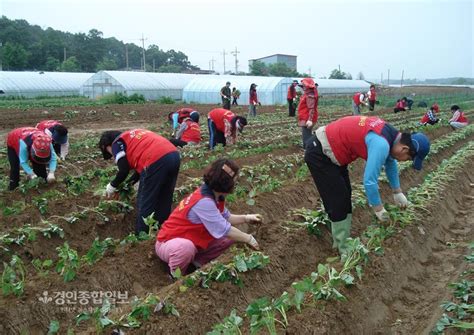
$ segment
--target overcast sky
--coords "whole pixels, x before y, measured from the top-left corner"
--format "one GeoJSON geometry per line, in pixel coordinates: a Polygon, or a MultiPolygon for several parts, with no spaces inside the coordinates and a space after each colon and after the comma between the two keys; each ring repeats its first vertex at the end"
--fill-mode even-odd
{"type": "MultiPolygon", "coordinates": [[[[322,0],[169,0],[165,1],[155,0],[0,0],[0,13],[11,19],[25,19],[31,24],[77,33],[95,28],[103,32],[105,37],[115,37],[125,42],[142,43],[138,40],[144,33],[146,45],[155,44],[165,50],[171,49],[180,50],[187,54],[191,63],[205,69],[209,69],[210,60],[215,59],[215,70],[222,71],[223,65],[222,50],[229,52],[238,48],[239,70],[248,71],[248,60],[278,53],[298,55],[298,72],[308,72],[317,77],[328,76],[333,69],[340,65],[342,71],[349,72],[354,78],[361,71],[367,79],[380,79],[382,71],[385,80],[389,68],[391,78],[400,78],[403,69],[406,78],[418,79],[462,76],[474,77],[473,37],[474,25],[474,0],[396,0],[322,0]]],[[[234,56],[226,55],[226,68],[235,68],[234,56]]]]}

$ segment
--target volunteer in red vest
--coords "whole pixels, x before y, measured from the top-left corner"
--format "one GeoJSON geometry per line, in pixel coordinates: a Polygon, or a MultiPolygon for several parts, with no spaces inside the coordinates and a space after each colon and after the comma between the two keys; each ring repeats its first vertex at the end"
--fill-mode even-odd
{"type": "Polygon", "coordinates": [[[58,121],[54,120],[45,120],[40,122],[36,126],[36,128],[42,131],[51,136],[54,150],[57,156],[64,160],[67,155],[69,150],[68,133],[68,129],[62,124],[58,121]]]}
{"type": "Polygon", "coordinates": [[[154,213],[154,218],[161,224],[167,219],[171,211],[172,200],[180,165],[180,157],[175,146],[163,137],[148,130],[138,129],[123,131],[105,131],[100,138],[99,147],[103,154],[104,159],[108,160],[113,157],[118,167],[118,171],[115,178],[106,186],[106,197],[113,197],[121,183],[125,181],[131,169],[136,171],[128,181],[133,184],[140,180],[137,196],[136,234],[142,231],[148,232],[148,228],[143,219],[154,213]]]}
{"type": "Polygon", "coordinates": [[[252,83],[249,90],[249,117],[256,117],[257,112],[256,111],[256,107],[258,105],[256,104],[261,105],[260,100],[259,102],[256,88],[258,85],[254,83],[252,83]]]}
{"type": "Polygon", "coordinates": [[[462,128],[468,125],[468,120],[464,113],[460,108],[459,106],[455,105],[451,106],[451,111],[453,114],[452,118],[448,121],[450,125],[453,129],[457,129],[462,128]]]}
{"type": "Polygon", "coordinates": [[[409,109],[408,106],[407,102],[407,98],[404,97],[404,98],[397,100],[397,101],[396,105],[394,109],[394,113],[397,113],[401,111],[407,111],[409,109]]]}
{"type": "Polygon", "coordinates": [[[301,80],[301,86],[303,90],[303,94],[300,99],[300,102],[298,106],[298,126],[301,127],[302,132],[302,136],[303,148],[305,148],[305,144],[307,140],[311,137],[311,133],[313,128],[317,121],[318,117],[318,96],[317,85],[312,78],[305,78],[301,80]]]}
{"type": "Polygon", "coordinates": [[[188,144],[193,145],[198,145],[201,141],[201,132],[199,122],[199,114],[197,111],[193,111],[188,118],[186,118],[182,121],[174,139],[170,139],[170,142],[176,146],[182,147],[188,144]]]}
{"type": "Polygon", "coordinates": [[[168,114],[168,120],[172,126],[172,136],[174,137],[177,130],[184,119],[189,117],[192,112],[195,111],[193,108],[187,108],[185,107],[180,109],[175,112],[172,112],[168,114]]]}
{"type": "Polygon", "coordinates": [[[186,273],[190,264],[199,267],[216,258],[235,242],[244,242],[254,249],[259,249],[259,245],[253,236],[239,230],[236,226],[246,223],[262,223],[262,217],[258,214],[237,215],[231,214],[225,206],[225,199],[227,195],[232,193],[238,176],[239,168],[234,161],[226,159],[219,159],[210,165],[206,170],[203,177],[204,184],[180,202],[158,232],[155,247],[156,253],[160,259],[167,263],[172,274],[179,268],[182,273],[186,273]]]}
{"type": "Polygon", "coordinates": [[[287,94],[287,99],[289,111],[289,117],[294,117],[295,115],[296,109],[296,105],[295,103],[297,95],[296,88],[298,84],[298,82],[297,80],[293,80],[293,83],[289,86],[287,94]]]}
{"type": "Polygon", "coordinates": [[[439,114],[439,107],[437,104],[433,104],[431,108],[426,112],[422,118],[419,123],[422,125],[433,125],[439,122],[440,120],[437,115],[438,112],[439,114]]]}
{"type": "Polygon", "coordinates": [[[13,190],[18,187],[20,178],[20,165],[26,174],[28,179],[34,179],[38,177],[42,177],[48,182],[55,182],[55,177],[54,173],[56,169],[57,160],[52,143],[51,137],[38,129],[31,127],[24,127],[15,129],[8,133],[6,142],[7,146],[7,154],[10,165],[10,171],[9,190],[13,190]],[[32,163],[32,168],[28,165],[32,163]],[[49,171],[47,173],[47,165],[49,171]]]}
{"type": "Polygon", "coordinates": [[[211,150],[218,144],[222,144],[224,147],[227,144],[232,144],[236,143],[237,137],[237,131],[242,132],[247,123],[247,119],[245,117],[239,116],[228,110],[223,108],[217,108],[210,111],[208,115],[209,141],[209,146],[211,150]]]}
{"type": "Polygon", "coordinates": [[[402,208],[408,205],[407,199],[403,193],[400,185],[397,161],[414,160],[413,167],[417,170],[421,169],[423,160],[429,152],[430,144],[429,140],[423,133],[401,133],[391,125],[378,117],[356,116],[346,116],[317,129],[314,136],[308,141],[305,155],[305,159],[321,197],[326,211],[332,223],[331,227],[333,240],[333,247],[337,248],[342,256],[346,250],[346,240],[350,235],[352,218],[351,187],[347,165],[359,158],[366,160],[363,180],[368,203],[373,209],[378,220],[386,222],[389,218],[388,212],[384,208],[379,192],[378,179],[383,166],[393,193],[393,201],[402,208]]]}
{"type": "Polygon", "coordinates": [[[367,98],[366,94],[358,92],[353,95],[352,101],[353,115],[360,115],[361,113],[361,106],[363,105],[368,107],[369,105],[367,102],[367,98]]]}
{"type": "Polygon", "coordinates": [[[371,84],[369,90],[367,93],[368,100],[369,104],[369,109],[370,111],[374,111],[376,100],[376,92],[375,85],[371,84]]]}

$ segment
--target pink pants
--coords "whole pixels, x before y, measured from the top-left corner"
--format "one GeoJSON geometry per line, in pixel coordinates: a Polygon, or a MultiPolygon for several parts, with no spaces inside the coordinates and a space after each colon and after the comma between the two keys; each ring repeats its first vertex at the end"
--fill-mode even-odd
{"type": "Polygon", "coordinates": [[[233,244],[233,241],[224,237],[222,238],[213,240],[205,250],[198,250],[192,241],[182,238],[175,238],[165,242],[161,242],[157,241],[155,245],[155,251],[159,258],[168,264],[171,272],[173,272],[179,267],[182,273],[185,274],[189,264],[193,262],[195,265],[200,266],[205,264],[216,258],[220,255],[233,244]]]}

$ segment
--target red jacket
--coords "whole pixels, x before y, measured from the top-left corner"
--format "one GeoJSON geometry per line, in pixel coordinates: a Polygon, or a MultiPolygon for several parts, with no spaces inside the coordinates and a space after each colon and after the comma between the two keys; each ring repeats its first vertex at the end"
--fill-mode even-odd
{"type": "MultiPolygon", "coordinates": [[[[206,197],[211,198],[210,196],[202,194],[201,186],[190,195],[181,201],[161,227],[157,235],[157,241],[164,242],[176,238],[184,238],[192,241],[197,248],[203,249],[207,249],[210,242],[211,242],[215,239],[209,233],[203,224],[196,224],[191,222],[187,217],[189,212],[197,202],[206,197]]],[[[222,214],[225,207],[225,202],[216,202],[216,206],[222,214]]]]}
{"type": "Polygon", "coordinates": [[[403,100],[401,100],[397,102],[395,108],[400,108],[405,109],[407,106],[403,100]]]}
{"type": "Polygon", "coordinates": [[[122,133],[118,138],[124,142],[126,146],[126,157],[129,164],[130,168],[135,170],[136,172],[141,173],[144,169],[158,160],[162,157],[169,153],[178,151],[175,146],[165,138],[148,130],[140,129],[134,129],[122,133]]]}
{"type": "Polygon", "coordinates": [[[372,101],[376,101],[376,90],[374,89],[370,89],[370,95],[369,100],[372,101]]]}
{"type": "Polygon", "coordinates": [[[292,99],[296,98],[296,89],[294,85],[293,84],[288,88],[287,99],[292,99]]]}
{"type": "Polygon", "coordinates": [[[363,93],[358,92],[354,94],[353,99],[354,103],[358,106],[362,104],[362,102],[360,100],[360,95],[363,93]]]}
{"type": "Polygon", "coordinates": [[[358,116],[347,116],[330,123],[326,127],[326,132],[327,138],[334,155],[341,166],[347,165],[358,158],[362,158],[367,161],[367,147],[365,141],[365,137],[370,130],[380,135],[385,125],[385,121],[377,117],[358,116]]]}
{"type": "Polygon", "coordinates": [[[258,99],[257,92],[256,90],[250,90],[249,97],[249,104],[252,105],[256,104],[258,103],[258,99]]]}
{"type": "Polygon", "coordinates": [[[187,120],[183,122],[185,122],[187,127],[186,128],[181,136],[181,140],[187,142],[201,143],[201,133],[200,126],[198,123],[194,122],[191,120],[187,120]]]}
{"type": "Polygon", "coordinates": [[[298,120],[299,125],[303,125],[303,122],[310,120],[314,123],[316,123],[318,118],[318,94],[317,87],[313,89],[305,90],[304,94],[301,97],[300,102],[298,106],[298,120]]]}
{"type": "Polygon", "coordinates": [[[47,129],[49,129],[57,125],[62,125],[59,121],[53,120],[46,120],[39,122],[36,126],[36,128],[42,131],[44,131],[47,129]]]}
{"type": "Polygon", "coordinates": [[[23,127],[21,128],[17,128],[8,133],[6,142],[7,146],[13,148],[18,156],[19,154],[19,141],[21,140],[25,140],[28,136],[32,135],[37,132],[42,133],[44,132],[32,127],[23,127]]]}
{"type": "Polygon", "coordinates": [[[221,108],[218,108],[211,110],[208,115],[208,117],[212,120],[216,127],[216,129],[224,133],[225,133],[225,126],[224,119],[225,119],[230,123],[233,118],[236,117],[234,113],[228,110],[221,108]]]}

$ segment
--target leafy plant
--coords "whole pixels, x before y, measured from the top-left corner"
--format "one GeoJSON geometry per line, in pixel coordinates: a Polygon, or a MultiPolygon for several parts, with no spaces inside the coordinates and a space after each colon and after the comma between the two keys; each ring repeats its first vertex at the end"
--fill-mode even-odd
{"type": "Polygon", "coordinates": [[[101,241],[100,240],[98,236],[93,242],[91,247],[88,251],[81,259],[90,265],[91,265],[95,263],[100,259],[102,258],[105,253],[108,249],[109,248],[115,246],[115,241],[110,237],[107,238],[101,241]]]}
{"type": "Polygon", "coordinates": [[[107,315],[111,309],[111,305],[108,299],[104,299],[103,305],[99,309],[99,307],[95,308],[93,312],[89,313],[90,312],[83,312],[76,316],[76,325],[78,325],[82,322],[93,318],[97,334],[101,333],[107,326],[116,324],[116,322],[110,319],[107,315]]]}
{"type": "Polygon", "coordinates": [[[56,266],[56,270],[59,274],[63,276],[64,281],[66,282],[70,281],[74,279],[76,275],[76,271],[80,268],[80,260],[77,251],[69,247],[69,244],[65,241],[63,247],[57,247],[58,255],[59,260],[56,266]]]}
{"type": "Polygon", "coordinates": [[[32,264],[38,273],[41,277],[46,277],[44,276],[48,275],[50,269],[53,264],[53,262],[51,259],[47,259],[42,261],[41,259],[33,259],[32,262],[32,264]]]}
{"type": "Polygon", "coordinates": [[[21,259],[17,255],[13,255],[10,263],[3,262],[4,270],[2,276],[2,293],[6,296],[13,293],[17,296],[23,295],[24,289],[24,283],[26,270],[21,259]]]}
{"type": "Polygon", "coordinates": [[[230,335],[237,334],[241,335],[240,327],[241,327],[243,323],[243,319],[236,313],[235,309],[233,309],[230,314],[230,315],[224,318],[222,323],[217,324],[213,326],[212,331],[208,332],[207,335],[230,335]]]}

